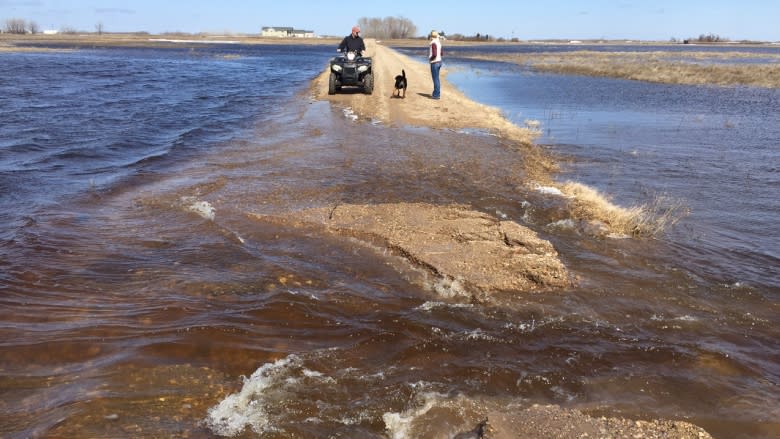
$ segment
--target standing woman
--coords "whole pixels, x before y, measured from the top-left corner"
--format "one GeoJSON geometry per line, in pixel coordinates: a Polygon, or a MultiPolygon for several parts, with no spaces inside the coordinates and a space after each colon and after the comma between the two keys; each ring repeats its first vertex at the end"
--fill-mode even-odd
{"type": "Polygon", "coordinates": [[[431,98],[434,99],[440,99],[440,73],[442,62],[443,48],[440,41],[438,32],[434,30],[430,33],[429,37],[431,41],[429,49],[429,60],[431,68],[431,73],[434,89],[431,98]]]}

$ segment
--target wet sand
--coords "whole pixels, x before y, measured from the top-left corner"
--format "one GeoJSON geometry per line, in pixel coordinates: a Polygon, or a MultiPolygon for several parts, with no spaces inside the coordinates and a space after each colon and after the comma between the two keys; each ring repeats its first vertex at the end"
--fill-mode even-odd
{"type": "MultiPolygon", "coordinates": [[[[397,203],[395,204],[359,205],[346,204],[294,213],[290,218],[278,218],[287,225],[306,227],[310,224],[324,226],[327,232],[370,242],[398,253],[413,265],[429,272],[445,296],[464,294],[477,296],[496,291],[534,291],[569,286],[567,272],[551,243],[538,237],[535,232],[512,221],[504,221],[461,205],[441,206],[419,203],[397,203]]],[[[277,218],[264,215],[252,215],[258,219],[272,222],[277,218]]]]}
{"type": "MultiPolygon", "coordinates": [[[[531,130],[518,127],[504,118],[499,109],[474,102],[446,81],[446,65],[442,70],[443,80],[441,100],[433,100],[430,96],[433,89],[429,66],[384,46],[371,39],[366,39],[367,55],[374,58],[374,77],[375,89],[371,95],[345,88],[342,93],[330,96],[326,95],[329,72],[325,71],[312,83],[313,91],[320,99],[327,99],[340,105],[350,106],[355,112],[366,118],[375,119],[389,125],[407,124],[446,129],[482,129],[517,142],[522,146],[529,147],[535,136],[531,130]],[[393,98],[394,78],[401,73],[402,68],[406,72],[408,87],[405,98],[393,98]]],[[[423,45],[421,52],[428,49],[423,45]]]]}
{"type": "MultiPolygon", "coordinates": [[[[327,95],[329,73],[326,69],[312,84],[312,94],[319,98],[351,109],[361,117],[378,121],[391,126],[410,125],[454,130],[471,129],[483,130],[504,140],[508,146],[521,150],[527,160],[525,172],[534,179],[541,182],[547,182],[555,164],[533,143],[538,134],[533,127],[519,127],[506,119],[499,109],[478,103],[470,99],[446,81],[446,63],[442,70],[442,97],[439,101],[431,99],[432,83],[429,66],[391,49],[372,39],[366,39],[366,55],[374,57],[374,92],[369,96],[357,90],[345,88],[342,92],[335,95],[327,95]],[[408,85],[405,98],[394,97],[394,79],[403,69],[406,74],[408,85]]],[[[420,41],[422,53],[427,53],[426,42],[420,41]]]]}
{"type": "MultiPolygon", "coordinates": [[[[342,234],[356,236],[368,233],[390,248],[400,248],[409,258],[439,273],[459,272],[463,283],[483,292],[509,287],[522,291],[533,290],[540,286],[557,287],[564,285],[565,271],[550,243],[540,239],[531,231],[515,223],[505,224],[494,218],[488,218],[463,206],[425,206],[425,219],[419,216],[420,206],[381,206],[345,205],[316,211],[292,212],[283,219],[289,223],[316,223],[342,234]],[[517,262],[511,254],[519,248],[536,257],[517,262]],[[527,281],[524,285],[502,283],[501,279],[511,279],[513,273],[527,281]],[[526,236],[521,239],[508,238],[509,234],[500,232],[499,224],[511,227],[513,236],[526,236]],[[435,258],[414,256],[432,253],[433,249],[443,251],[435,258]],[[470,248],[462,262],[456,255],[463,256],[463,242],[470,248]],[[468,244],[475,241],[482,243],[481,247],[468,244]],[[462,239],[466,236],[479,239],[462,239]]],[[[441,100],[431,100],[430,95],[432,85],[428,65],[405,56],[371,40],[367,40],[367,54],[374,59],[375,87],[373,94],[367,95],[357,91],[346,91],[332,96],[327,94],[329,73],[327,69],[313,81],[311,91],[318,98],[354,111],[359,119],[378,121],[391,127],[409,125],[445,130],[474,129],[484,130],[504,140],[507,146],[533,159],[528,160],[528,178],[548,179],[552,168],[548,159],[533,146],[534,130],[515,126],[502,116],[500,110],[471,101],[443,78],[441,100]],[[393,97],[394,77],[405,69],[409,84],[406,98],[393,97]]],[[[514,411],[509,414],[504,410],[490,416],[485,436],[494,439],[524,437],[532,438],[551,437],[645,437],[702,438],[711,437],[703,429],[682,421],[657,420],[652,422],[632,421],[615,418],[593,418],[578,411],[546,406],[514,411]]],[[[479,425],[457,437],[479,438],[479,425]]]]}
{"type": "MultiPolygon", "coordinates": [[[[318,223],[344,234],[368,234],[379,238],[383,246],[401,252],[410,263],[432,272],[439,282],[445,282],[458,290],[463,286],[468,294],[479,296],[496,291],[533,291],[568,286],[569,282],[565,269],[552,245],[539,237],[531,230],[512,221],[505,221],[471,210],[466,206],[444,206],[398,204],[394,205],[336,205],[331,211],[291,212],[288,219],[298,221],[304,219],[318,223]]],[[[507,145],[529,156],[542,157],[533,144],[535,133],[532,129],[518,127],[504,118],[499,110],[473,101],[444,80],[441,100],[430,99],[431,78],[428,65],[407,57],[368,38],[366,55],[374,58],[375,89],[369,96],[356,88],[346,88],[334,95],[327,95],[329,73],[327,69],[313,81],[311,91],[316,97],[350,109],[363,119],[377,121],[390,126],[410,125],[449,130],[475,129],[486,131],[504,140],[507,145]],[[409,84],[405,98],[394,97],[394,77],[404,69],[409,84]]],[[[537,178],[549,174],[549,168],[534,161],[528,161],[526,173],[537,178]]]]}

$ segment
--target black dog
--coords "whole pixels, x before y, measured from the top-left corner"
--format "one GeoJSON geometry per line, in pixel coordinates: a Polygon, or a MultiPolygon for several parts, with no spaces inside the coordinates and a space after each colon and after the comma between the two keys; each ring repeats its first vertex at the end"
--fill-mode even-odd
{"type": "Polygon", "coordinates": [[[407,87],[407,81],[405,72],[402,68],[402,74],[395,77],[395,86],[394,84],[395,89],[393,93],[393,97],[401,97],[405,98],[405,94],[407,87]],[[401,96],[401,91],[403,91],[403,96],[401,96]]]}

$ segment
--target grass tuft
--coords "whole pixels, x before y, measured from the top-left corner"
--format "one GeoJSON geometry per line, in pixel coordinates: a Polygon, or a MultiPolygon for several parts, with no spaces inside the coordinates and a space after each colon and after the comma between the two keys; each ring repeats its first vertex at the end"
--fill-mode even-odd
{"type": "Polygon", "coordinates": [[[614,204],[605,196],[595,189],[580,183],[568,181],[559,189],[570,198],[569,209],[573,219],[589,221],[596,221],[604,224],[610,233],[638,237],[651,237],[656,236],[682,219],[688,212],[688,208],[678,201],[674,201],[662,196],[657,197],[651,202],[645,205],[629,207],[622,207],[614,204]]]}

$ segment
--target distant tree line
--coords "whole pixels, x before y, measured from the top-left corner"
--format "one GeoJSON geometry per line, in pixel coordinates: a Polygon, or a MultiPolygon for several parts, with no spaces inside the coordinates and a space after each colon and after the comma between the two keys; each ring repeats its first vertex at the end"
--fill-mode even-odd
{"type": "Polygon", "coordinates": [[[374,18],[363,17],[358,20],[358,24],[360,27],[363,35],[368,37],[384,39],[392,39],[413,38],[417,32],[417,26],[410,20],[403,17],[396,17],[374,18]]]}
{"type": "Polygon", "coordinates": [[[3,28],[3,32],[7,33],[16,34],[25,34],[27,33],[36,34],[40,32],[40,29],[37,23],[33,21],[27,21],[23,19],[14,18],[12,19],[7,19],[3,28]]]}
{"type": "MultiPolygon", "coordinates": [[[[700,34],[698,38],[690,38],[682,40],[683,44],[688,44],[692,42],[697,43],[711,43],[728,42],[730,39],[723,38],[718,35],[710,33],[711,34],[700,34]]],[[[673,37],[670,40],[670,42],[675,43],[679,42],[677,38],[673,37]]]]}
{"type": "Polygon", "coordinates": [[[696,41],[699,42],[713,43],[729,41],[727,39],[723,39],[718,35],[710,33],[711,34],[701,34],[696,41]]]}
{"type": "MultiPolygon", "coordinates": [[[[35,21],[27,21],[23,19],[15,18],[11,19],[7,19],[1,29],[0,27],[0,32],[12,34],[37,34],[41,32],[41,29],[35,21]]],[[[76,34],[81,32],[74,28],[66,26],[66,27],[61,28],[59,32],[63,34],[76,34]]],[[[105,27],[102,22],[98,22],[95,26],[95,32],[101,36],[105,32],[105,27]]]]}
{"type": "Polygon", "coordinates": [[[458,33],[454,34],[450,35],[449,34],[448,39],[463,41],[495,41],[495,37],[485,34],[478,33],[474,35],[465,35],[458,33]]]}

